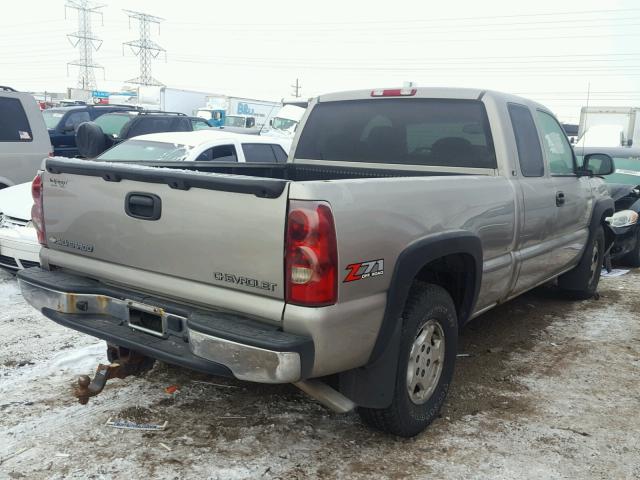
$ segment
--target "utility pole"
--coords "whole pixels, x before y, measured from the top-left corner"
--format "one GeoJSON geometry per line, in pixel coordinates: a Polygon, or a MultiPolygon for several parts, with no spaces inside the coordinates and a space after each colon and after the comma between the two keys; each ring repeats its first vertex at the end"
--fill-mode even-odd
{"type": "Polygon", "coordinates": [[[160,53],[164,53],[166,62],[166,50],[150,39],[150,24],[154,23],[158,25],[158,34],[160,29],[160,22],[165,21],[162,18],[139,12],[123,10],[129,17],[129,26],[131,26],[131,19],[137,20],[139,25],[139,39],[123,43],[123,56],[124,54],[124,47],[128,46],[134,54],[139,57],[140,69],[140,75],[126,82],[142,85],[151,85],[162,86],[163,84],[151,76],[151,60],[157,58],[160,53]]]}
{"type": "Polygon", "coordinates": [[[294,90],[293,96],[296,98],[298,98],[301,96],[300,91],[302,86],[300,85],[299,80],[300,79],[296,78],[295,84],[290,86],[295,89],[294,90]]]}
{"type": "Polygon", "coordinates": [[[79,49],[79,59],[67,63],[67,76],[69,65],[79,66],[78,86],[83,89],[96,89],[96,83],[94,69],[98,68],[104,70],[102,66],[93,62],[93,50],[98,51],[102,44],[101,39],[93,35],[92,30],[92,14],[100,15],[103,24],[103,16],[100,10],[106,5],[98,4],[90,0],[67,0],[65,7],[65,20],[67,17],[67,9],[72,9],[77,10],[78,20],[78,31],[67,35],[68,38],[73,47],[79,49]]]}

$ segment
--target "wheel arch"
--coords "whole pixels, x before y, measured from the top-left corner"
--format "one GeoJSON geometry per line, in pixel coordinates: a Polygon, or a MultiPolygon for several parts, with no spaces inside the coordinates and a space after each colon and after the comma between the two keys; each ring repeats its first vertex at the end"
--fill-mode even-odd
{"type": "Polygon", "coordinates": [[[452,231],[424,237],[413,242],[400,254],[395,264],[391,282],[387,295],[385,314],[369,361],[366,366],[345,372],[340,374],[340,390],[358,405],[374,408],[383,408],[389,405],[395,384],[401,332],[401,315],[412,284],[416,279],[439,285],[449,292],[457,309],[458,325],[463,325],[470,317],[478,297],[481,283],[483,259],[482,246],[479,236],[467,231],[452,231]]]}

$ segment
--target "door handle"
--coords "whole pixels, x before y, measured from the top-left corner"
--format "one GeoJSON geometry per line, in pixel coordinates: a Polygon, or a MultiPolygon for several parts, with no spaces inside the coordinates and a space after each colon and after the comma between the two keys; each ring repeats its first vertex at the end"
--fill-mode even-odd
{"type": "Polygon", "coordinates": [[[128,216],[139,219],[148,220],[158,220],[161,215],[161,201],[160,197],[154,194],[139,192],[131,192],[126,195],[125,202],[125,211],[128,216]]]}
{"type": "Polygon", "coordinates": [[[565,200],[566,200],[564,192],[560,191],[559,190],[556,194],[556,206],[561,206],[565,204],[565,200]]]}

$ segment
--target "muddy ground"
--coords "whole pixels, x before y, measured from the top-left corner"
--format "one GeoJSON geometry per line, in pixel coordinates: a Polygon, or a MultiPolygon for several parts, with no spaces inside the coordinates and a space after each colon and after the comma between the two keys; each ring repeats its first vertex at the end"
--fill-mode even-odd
{"type": "Polygon", "coordinates": [[[253,479],[356,478],[627,479],[640,477],[640,272],[602,280],[599,299],[569,302],[550,289],[539,289],[486,314],[470,323],[463,331],[454,383],[440,418],[425,432],[412,440],[391,438],[365,428],[355,414],[332,414],[291,386],[267,386],[209,377],[161,364],[144,376],[116,380],[86,406],[76,405],[70,389],[77,374],[91,373],[98,362],[104,360],[104,344],[54,324],[25,304],[13,276],[0,270],[0,479],[71,478],[253,479]],[[158,433],[120,430],[104,425],[109,418],[148,422],[169,422],[166,430],[158,433]],[[165,392],[170,386],[179,386],[175,394],[165,392]]]}

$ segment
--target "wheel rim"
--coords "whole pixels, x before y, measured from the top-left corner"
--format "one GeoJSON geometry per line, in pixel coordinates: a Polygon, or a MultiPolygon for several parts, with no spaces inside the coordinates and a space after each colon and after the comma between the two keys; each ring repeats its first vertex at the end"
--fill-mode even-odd
{"type": "Polygon", "coordinates": [[[445,346],[444,333],[439,323],[432,319],[424,323],[418,331],[410,350],[407,372],[407,389],[410,400],[415,404],[424,404],[432,395],[439,381],[442,371],[445,353],[445,346]]]}
{"type": "Polygon", "coordinates": [[[598,271],[598,264],[600,261],[599,251],[597,242],[594,242],[594,246],[592,254],[592,259],[590,267],[590,286],[596,279],[596,275],[598,271]]]}

